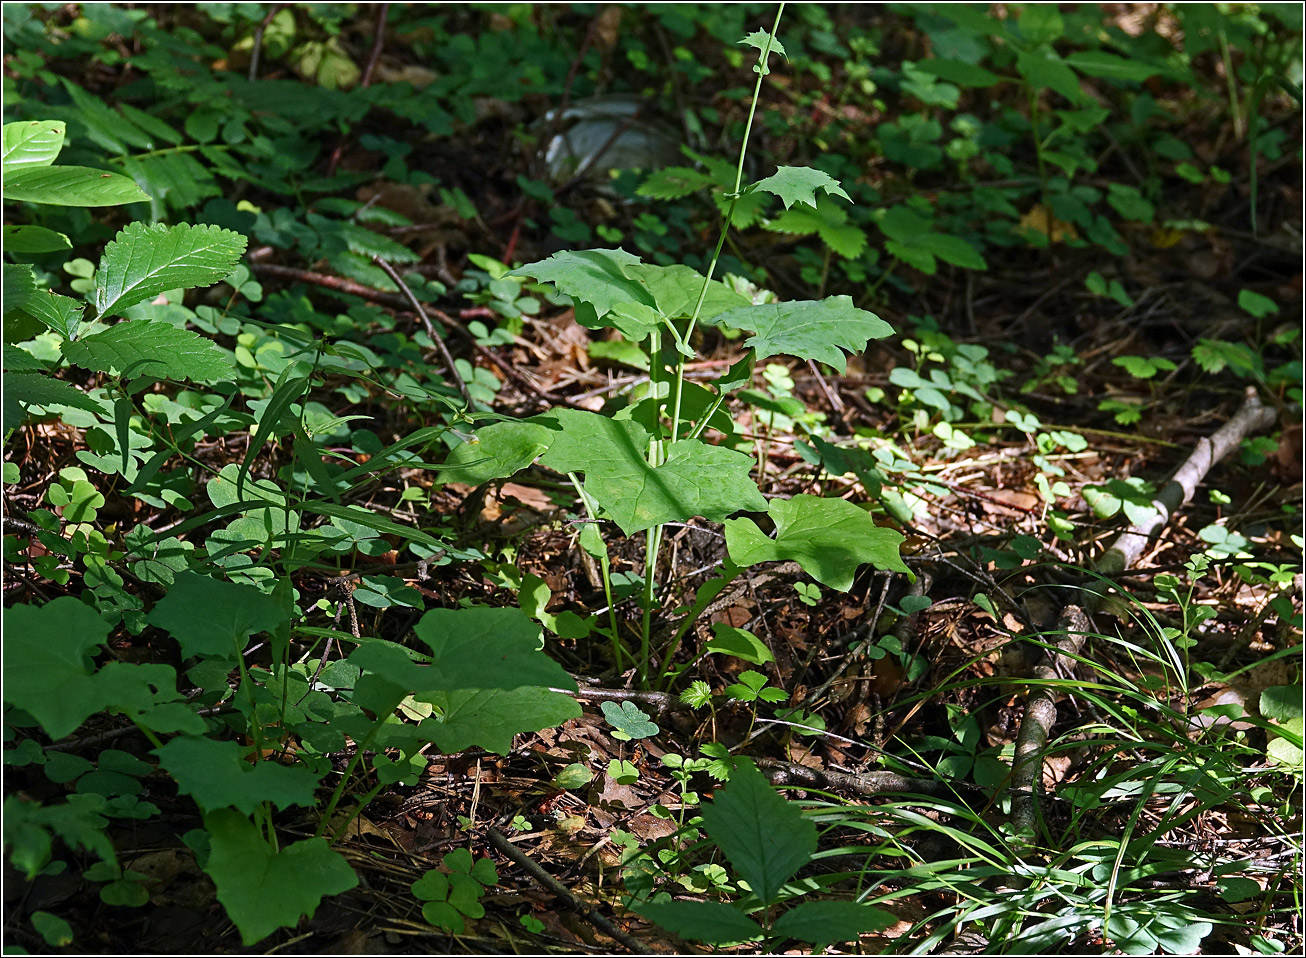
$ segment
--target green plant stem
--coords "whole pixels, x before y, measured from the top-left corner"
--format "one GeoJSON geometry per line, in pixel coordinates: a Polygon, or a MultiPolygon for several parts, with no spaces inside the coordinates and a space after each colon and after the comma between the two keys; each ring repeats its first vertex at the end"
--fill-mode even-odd
{"type": "Polygon", "coordinates": [[[383,719],[377,721],[365,737],[362,742],[358,743],[350,760],[342,774],[341,779],[334,791],[322,815],[315,833],[315,837],[321,838],[324,834],[333,813],[354,773],[361,762],[364,754],[368,749],[383,724],[383,719]]]}
{"type": "MultiPolygon", "coordinates": [[[[623,669],[623,657],[611,584],[611,565],[605,544],[603,554],[599,557],[601,577],[608,609],[610,631],[613,645],[614,664],[619,674],[623,669]]],[[[592,521],[597,521],[597,511],[595,505],[585,491],[576,473],[568,473],[568,477],[581,500],[588,516],[592,521]]]]}
{"type": "Polygon", "coordinates": [[[358,817],[369,803],[384,788],[384,783],[378,781],[371,789],[360,798],[357,805],[328,841],[328,845],[333,845],[347,833],[348,828],[358,817]]]}
{"type": "MultiPolygon", "coordinates": [[[[772,30],[769,34],[758,64],[758,75],[739,152],[734,187],[717,242],[684,337],[685,342],[690,342],[697,323],[724,244],[726,240],[741,193],[743,170],[753,123],[763,81],[769,70],[769,58],[771,47],[783,15],[785,3],[781,3],[778,8],[772,30]]],[[[672,441],[676,439],[679,429],[684,369],[684,356],[678,358],[675,394],[672,418],[672,441]]]]}

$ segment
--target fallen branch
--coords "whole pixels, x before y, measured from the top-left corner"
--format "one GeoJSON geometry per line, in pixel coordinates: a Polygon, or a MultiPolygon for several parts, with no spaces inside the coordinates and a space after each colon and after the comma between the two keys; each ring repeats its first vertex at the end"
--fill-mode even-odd
{"type": "Polygon", "coordinates": [[[1148,543],[1169,523],[1173,515],[1189,502],[1205,476],[1218,461],[1238,447],[1244,438],[1255,432],[1269,428],[1276,420],[1275,410],[1262,405],[1255,388],[1248,386],[1242,406],[1232,419],[1211,436],[1199,439],[1195,449],[1161,489],[1151,503],[1155,514],[1124,531],[1095,565],[1095,571],[1105,575],[1118,574],[1135,563],[1148,543]]]}
{"type": "Polygon", "coordinates": [[[983,793],[978,787],[959,782],[946,782],[942,780],[910,777],[887,771],[873,771],[856,774],[816,769],[766,757],[760,757],[755,760],[758,767],[766,770],[773,785],[815,788],[842,788],[860,795],[871,796],[893,793],[926,795],[937,798],[956,799],[964,793],[983,793]]]}
{"type": "MultiPolygon", "coordinates": [[[[1038,816],[1037,792],[1045,747],[1058,715],[1050,681],[1068,678],[1085,635],[1090,631],[1089,615],[1102,607],[1106,596],[1092,593],[1083,607],[1071,603],[1063,607],[1058,620],[1058,636],[1054,649],[1049,649],[1032,671],[1032,679],[1039,684],[1029,693],[1020,721],[1010,786],[1013,794],[1012,821],[1017,834],[1027,839],[1033,837],[1038,816]]],[[[1263,406],[1254,387],[1248,387],[1242,408],[1211,437],[1199,439],[1195,448],[1160,490],[1152,502],[1153,514],[1123,531],[1094,565],[1094,571],[1101,576],[1117,576],[1135,564],[1147,546],[1190,499],[1210,469],[1250,434],[1270,427],[1277,418],[1273,409],[1263,406]]]]}
{"type": "Polygon", "coordinates": [[[649,948],[618,928],[602,914],[582,902],[543,868],[514,845],[499,830],[490,827],[487,834],[492,845],[560,899],[565,906],[631,952],[637,954],[649,953],[649,948]]]}
{"type": "Polygon", "coordinates": [[[1042,757],[1057,716],[1054,691],[1051,682],[1071,678],[1075,657],[1079,652],[1089,628],[1088,616],[1080,606],[1068,605],[1063,609],[1054,646],[1046,649],[1038,665],[1033,668],[1032,678],[1039,684],[1030,694],[1025,706],[1016,740],[1010,789],[1013,793],[1011,818],[1017,834],[1023,836],[1033,836],[1037,814],[1036,787],[1041,779],[1042,757]]]}

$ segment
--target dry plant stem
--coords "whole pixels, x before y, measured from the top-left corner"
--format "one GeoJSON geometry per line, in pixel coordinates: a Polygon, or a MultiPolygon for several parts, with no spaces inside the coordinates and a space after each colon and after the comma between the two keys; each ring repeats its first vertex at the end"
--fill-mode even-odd
{"type": "Polygon", "coordinates": [[[486,833],[492,845],[560,899],[565,906],[593,925],[600,931],[619,943],[629,951],[636,954],[648,954],[649,948],[618,928],[596,910],[584,904],[542,867],[514,845],[497,829],[490,827],[486,833]]]}
{"type": "Polygon", "coordinates": [[[1263,406],[1254,387],[1248,387],[1243,405],[1233,418],[1211,436],[1199,439],[1194,450],[1161,489],[1152,502],[1156,515],[1127,529],[1095,564],[1096,571],[1105,575],[1117,574],[1135,563],[1147,545],[1169,522],[1172,516],[1191,500],[1199,483],[1216,463],[1234,449],[1250,434],[1269,428],[1277,420],[1274,409],[1263,406]]]}
{"type": "MultiPolygon", "coordinates": [[[[1254,387],[1248,387],[1243,404],[1234,417],[1209,438],[1203,437],[1152,502],[1155,515],[1124,530],[1095,565],[1095,571],[1104,576],[1118,575],[1136,562],[1149,542],[1168,524],[1173,515],[1189,502],[1208,471],[1250,434],[1270,427],[1276,419],[1274,410],[1263,406],[1254,387]]],[[[1020,723],[1011,780],[1013,797],[1012,820],[1018,835],[1033,835],[1038,813],[1035,789],[1049,734],[1056,721],[1056,706],[1052,690],[1041,685],[1028,698],[1020,723]]],[[[1049,652],[1034,670],[1033,678],[1041,682],[1064,677],[1072,661],[1066,656],[1076,654],[1089,627],[1087,614],[1101,607],[1102,597],[1091,596],[1087,610],[1072,604],[1064,607],[1059,618],[1058,630],[1065,633],[1057,639],[1057,652],[1049,652]]]]}
{"type": "Polygon", "coordinates": [[[965,792],[980,793],[978,787],[958,782],[949,783],[938,779],[914,778],[887,771],[873,771],[856,774],[816,769],[766,757],[761,757],[755,760],[759,768],[768,770],[768,776],[775,785],[801,787],[827,787],[840,788],[865,796],[893,793],[925,795],[936,798],[955,799],[965,792]]]}
{"type": "Polygon", "coordinates": [[[445,362],[450,379],[454,382],[470,409],[475,403],[467,386],[458,373],[453,359],[442,337],[438,335],[426,311],[393,267],[379,256],[373,256],[372,261],[383,270],[402,292],[424,326],[429,336],[433,341],[445,362]]]}
{"type": "MultiPolygon", "coordinates": [[[[1016,741],[1010,788],[1014,794],[1011,817],[1018,835],[1033,836],[1037,815],[1035,786],[1040,778],[1044,751],[1057,716],[1054,691],[1048,684],[1040,684],[1030,695],[1025,707],[1016,741]]],[[[1050,683],[1068,678],[1089,627],[1087,615],[1081,607],[1069,604],[1063,610],[1057,626],[1055,648],[1046,650],[1039,663],[1032,671],[1032,678],[1039,683],[1050,683]]]]}

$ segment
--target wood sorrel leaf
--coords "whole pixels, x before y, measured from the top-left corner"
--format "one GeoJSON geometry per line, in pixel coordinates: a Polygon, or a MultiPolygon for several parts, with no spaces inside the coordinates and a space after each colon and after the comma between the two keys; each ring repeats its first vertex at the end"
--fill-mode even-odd
{"type": "Polygon", "coordinates": [[[751,890],[765,905],[774,902],[780,890],[799,868],[809,862],[817,847],[817,831],[814,823],[803,817],[798,806],[782,798],[751,762],[741,759],[731,775],[729,783],[712,803],[702,808],[705,830],[726,855],[740,878],[747,882],[751,890]]]}
{"type": "Polygon", "coordinates": [[[296,925],[302,916],[312,917],[323,897],[348,891],[358,884],[358,877],[345,858],[330,848],[325,839],[308,839],[289,844],[276,851],[263,839],[261,829],[239,812],[225,808],[204,817],[210,841],[210,856],[203,869],[215,882],[218,898],[240,931],[243,945],[255,944],[279,928],[296,925]]]}
{"type": "Polygon", "coordinates": [[[768,510],[776,525],[775,539],[768,538],[750,518],[725,521],[727,548],[732,561],[744,567],[762,562],[789,560],[797,561],[806,572],[823,584],[844,592],[850,590],[858,565],[871,562],[876,568],[911,574],[898,553],[904,537],[896,531],[876,526],[870,514],[845,500],[800,494],[788,500],[773,499],[768,510]]]}
{"type": "Polygon", "coordinates": [[[563,427],[541,462],[562,472],[585,472],[585,488],[627,536],[669,521],[683,521],[698,515],[717,522],[738,510],[765,510],[766,502],[750,477],[752,459],[742,453],[692,440],[683,440],[670,445],[666,462],[654,469],[645,460],[649,434],[636,422],[611,420],[594,413],[564,409],[550,413],[563,427]]]}
{"type": "Polygon", "coordinates": [[[852,306],[851,297],[844,295],[823,300],[754,305],[729,310],[714,317],[717,325],[753,330],[755,334],[744,344],[754,349],[758,360],[782,354],[823,362],[842,373],[846,367],[845,351],[851,353],[863,350],[869,340],[893,334],[892,327],[873,313],[852,306]]]}

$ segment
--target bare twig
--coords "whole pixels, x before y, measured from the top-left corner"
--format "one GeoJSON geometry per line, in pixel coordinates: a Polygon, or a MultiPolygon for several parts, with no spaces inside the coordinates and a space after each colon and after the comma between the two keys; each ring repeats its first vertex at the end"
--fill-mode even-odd
{"type": "Polygon", "coordinates": [[[390,3],[386,2],[379,5],[374,32],[374,42],[367,62],[360,80],[360,88],[367,88],[370,84],[381,53],[384,46],[385,30],[390,3]]]}
{"type": "Polygon", "coordinates": [[[756,758],[758,767],[766,770],[773,784],[813,788],[836,787],[867,796],[895,793],[926,795],[937,798],[957,799],[964,793],[983,793],[978,787],[959,782],[948,782],[938,779],[914,778],[887,771],[872,771],[856,774],[816,769],[766,757],[756,758]]]}
{"type": "Polygon", "coordinates": [[[415,312],[443,358],[450,378],[455,384],[465,400],[469,408],[473,406],[474,402],[467,385],[458,373],[452,356],[449,352],[443,338],[437,332],[422,305],[392,266],[378,255],[371,257],[374,263],[383,269],[405,296],[409,304],[415,312]]]}
{"type": "Polygon", "coordinates": [[[1053,648],[1047,649],[1040,662],[1032,671],[1033,679],[1041,684],[1031,692],[1023,713],[1016,741],[1010,788],[1014,793],[1011,816],[1018,836],[1033,836],[1037,811],[1035,787],[1039,782],[1044,751],[1057,716],[1054,691],[1046,684],[1069,677],[1089,626],[1087,615],[1081,607],[1069,604],[1062,611],[1053,648]]]}
{"type": "Polygon", "coordinates": [[[252,82],[257,79],[261,56],[261,50],[265,31],[277,14],[290,5],[289,3],[274,3],[265,17],[254,32],[250,63],[248,70],[248,79],[252,82]]]}
{"type": "Polygon", "coordinates": [[[1168,524],[1174,513],[1190,501],[1198,485],[1216,462],[1235,449],[1247,435],[1270,427],[1276,419],[1275,410],[1262,405],[1255,387],[1248,387],[1243,405],[1233,418],[1211,436],[1199,439],[1194,450],[1152,500],[1154,515],[1124,531],[1095,565],[1096,570],[1107,575],[1116,574],[1132,566],[1148,543],[1168,524]]]}
{"type": "Polygon", "coordinates": [[[610,920],[593,908],[582,902],[543,868],[513,844],[497,829],[490,827],[487,832],[490,843],[498,850],[559,898],[564,905],[603,933],[619,943],[629,951],[636,954],[645,954],[650,950],[648,945],[640,942],[615,926],[610,920]]]}

